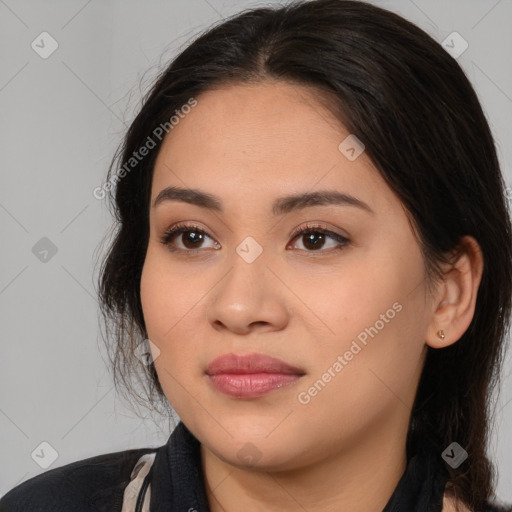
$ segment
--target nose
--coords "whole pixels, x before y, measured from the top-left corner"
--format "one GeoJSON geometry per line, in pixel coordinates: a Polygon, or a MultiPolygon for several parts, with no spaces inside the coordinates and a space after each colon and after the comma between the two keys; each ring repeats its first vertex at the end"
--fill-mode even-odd
{"type": "Polygon", "coordinates": [[[263,252],[257,259],[249,263],[236,253],[230,260],[232,266],[216,286],[212,290],[207,311],[208,321],[213,328],[219,331],[227,330],[240,335],[248,334],[253,331],[268,332],[284,329],[290,317],[288,313],[286,288],[273,270],[268,266],[263,252]]]}

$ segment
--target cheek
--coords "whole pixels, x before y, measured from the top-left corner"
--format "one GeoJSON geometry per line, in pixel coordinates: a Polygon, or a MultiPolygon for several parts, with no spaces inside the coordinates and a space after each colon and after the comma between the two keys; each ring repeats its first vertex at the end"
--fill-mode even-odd
{"type": "MultiPolygon", "coordinates": [[[[409,261],[387,258],[380,261],[374,257],[371,263],[363,259],[352,267],[352,272],[339,280],[344,286],[329,291],[322,299],[318,294],[311,297],[317,315],[329,329],[329,334],[317,340],[311,360],[311,375],[307,385],[314,385],[317,380],[320,389],[324,382],[333,391],[332,400],[337,392],[346,394],[350,388],[350,397],[346,397],[353,407],[358,407],[357,398],[365,400],[370,397],[378,397],[378,401],[391,394],[390,390],[408,390],[415,377],[424,343],[424,334],[427,322],[422,281],[423,269],[420,256],[416,259],[409,257],[409,261]]],[[[324,395],[320,402],[329,399],[323,389],[317,396],[324,395]]]]}
{"type": "Polygon", "coordinates": [[[155,361],[155,366],[163,387],[167,380],[172,387],[174,381],[173,377],[178,380],[180,374],[194,375],[198,373],[197,354],[193,351],[197,340],[197,327],[202,309],[198,302],[204,294],[199,288],[191,283],[191,277],[177,272],[170,267],[165,257],[158,254],[150,249],[146,258],[141,277],[140,289],[142,309],[148,337],[158,348],[160,352],[155,361]]]}
{"type": "Polygon", "coordinates": [[[149,338],[156,343],[160,347],[162,340],[159,339],[163,328],[162,321],[165,317],[164,312],[168,308],[166,302],[165,285],[165,281],[154,264],[152,258],[147,257],[142,271],[140,289],[141,302],[145,323],[149,338]]]}
{"type": "Polygon", "coordinates": [[[187,351],[188,343],[175,343],[180,329],[180,321],[186,313],[183,309],[183,301],[180,301],[180,285],[169,274],[152,254],[149,250],[141,276],[140,291],[142,309],[148,337],[159,350],[157,357],[153,352],[155,369],[161,386],[168,401],[174,409],[180,411],[186,408],[187,397],[183,390],[183,371],[193,358],[187,351]]]}
{"type": "Polygon", "coordinates": [[[350,431],[354,436],[362,435],[362,430],[383,423],[395,410],[399,414],[409,413],[413,402],[418,374],[421,370],[421,354],[423,346],[419,329],[414,327],[415,310],[407,303],[389,302],[387,297],[374,297],[361,303],[351,302],[351,309],[358,313],[342,315],[335,327],[336,335],[330,343],[318,343],[311,355],[310,375],[297,392],[295,409],[305,421],[304,429],[314,431],[320,429],[329,430],[334,437],[342,437],[350,431]]]}
{"type": "Polygon", "coordinates": [[[194,287],[190,285],[189,278],[173,270],[164,255],[159,254],[159,251],[149,247],[142,273],[140,287],[141,303],[149,338],[153,335],[159,344],[165,344],[167,337],[171,338],[178,324],[184,318],[188,311],[197,300],[197,291],[194,295],[194,287]]]}

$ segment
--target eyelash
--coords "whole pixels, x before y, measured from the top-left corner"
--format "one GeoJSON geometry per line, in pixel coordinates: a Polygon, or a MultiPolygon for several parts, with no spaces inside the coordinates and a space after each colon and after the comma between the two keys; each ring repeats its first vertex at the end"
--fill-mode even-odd
{"type": "MultiPolygon", "coordinates": [[[[341,246],[327,250],[302,250],[313,255],[316,253],[328,253],[337,252],[344,249],[350,242],[348,238],[326,229],[318,225],[309,223],[305,227],[297,228],[291,235],[291,240],[293,241],[303,235],[311,233],[321,233],[337,241],[341,246]]],[[[198,226],[193,224],[178,224],[173,227],[164,233],[159,242],[167,247],[169,251],[186,253],[191,256],[195,255],[201,249],[179,249],[172,247],[171,242],[174,237],[188,231],[197,232],[207,236],[208,238],[212,238],[202,229],[198,226]]]]}

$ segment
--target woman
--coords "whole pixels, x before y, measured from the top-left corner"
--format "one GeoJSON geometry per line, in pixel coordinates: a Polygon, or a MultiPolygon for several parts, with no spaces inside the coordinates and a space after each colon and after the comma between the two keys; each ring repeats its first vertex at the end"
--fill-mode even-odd
{"type": "Polygon", "coordinates": [[[497,504],[494,467],[486,452],[491,412],[490,395],[498,380],[511,313],[512,273],[511,223],[492,135],[474,90],[456,61],[426,33],[394,13],[362,2],[343,0],[315,0],[278,7],[248,10],[210,29],[178,55],[149,92],[99,195],[111,190],[119,229],[102,268],[100,295],[109,330],[115,373],[126,383],[134,371],[145,370],[151,396],[173,407],[181,421],[164,446],[101,455],[58,468],[24,482],[0,500],[1,510],[297,511],[512,511],[497,504]]]}

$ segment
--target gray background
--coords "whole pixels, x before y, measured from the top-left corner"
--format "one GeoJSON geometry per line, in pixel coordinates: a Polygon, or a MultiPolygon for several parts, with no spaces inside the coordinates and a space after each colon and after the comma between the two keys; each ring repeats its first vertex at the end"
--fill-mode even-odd
{"type": "MultiPolygon", "coordinates": [[[[98,270],[94,265],[97,248],[112,221],[104,202],[93,197],[92,190],[103,183],[110,160],[152,77],[189,39],[212,23],[250,6],[264,6],[271,2],[205,0],[91,1],[28,1],[0,0],[0,129],[1,153],[0,220],[2,237],[0,275],[1,347],[0,368],[0,496],[17,484],[44,471],[30,455],[46,440],[59,454],[49,469],[98,454],[165,443],[172,427],[161,420],[157,426],[150,418],[142,421],[117,397],[106,366],[103,345],[98,339],[98,314],[94,283],[98,270]],[[58,42],[58,49],[44,60],[30,45],[45,30],[58,42]],[[45,236],[58,250],[43,263],[32,251],[45,236]]],[[[470,45],[458,59],[477,90],[494,132],[508,187],[512,184],[512,69],[509,61],[512,54],[512,0],[496,1],[397,0],[373,2],[398,13],[422,27],[440,42],[456,30],[470,45]]],[[[490,449],[499,467],[498,497],[512,502],[512,360],[509,352],[497,409],[497,430],[493,432],[490,449]]]]}

